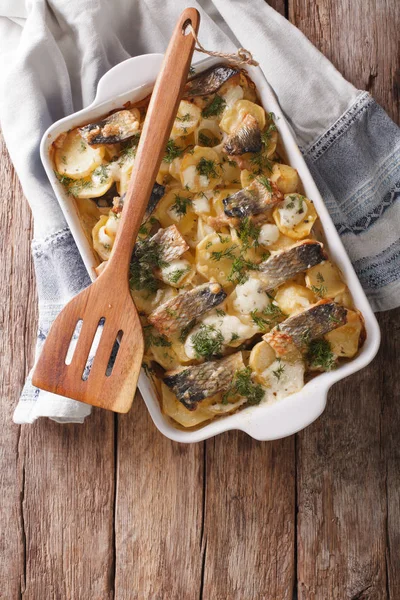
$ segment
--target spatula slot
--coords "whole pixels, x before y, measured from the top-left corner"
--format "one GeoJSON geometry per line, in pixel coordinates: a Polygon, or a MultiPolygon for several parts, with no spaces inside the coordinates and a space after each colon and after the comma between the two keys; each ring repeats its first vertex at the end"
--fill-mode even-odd
{"type": "Polygon", "coordinates": [[[103,316],[99,321],[88,356],[82,375],[82,380],[85,381],[88,379],[98,347],[99,347],[100,341],[103,331],[105,322],[105,318],[103,316]]]}
{"type": "Polygon", "coordinates": [[[120,344],[123,336],[123,332],[124,331],[120,330],[118,332],[112,348],[110,356],[105,373],[108,378],[112,373],[113,368],[120,348],[120,344]]]}
{"type": "Polygon", "coordinates": [[[83,321],[84,320],[80,319],[77,322],[73,332],[71,338],[65,358],[65,364],[70,366],[75,351],[81,330],[83,321]]]}

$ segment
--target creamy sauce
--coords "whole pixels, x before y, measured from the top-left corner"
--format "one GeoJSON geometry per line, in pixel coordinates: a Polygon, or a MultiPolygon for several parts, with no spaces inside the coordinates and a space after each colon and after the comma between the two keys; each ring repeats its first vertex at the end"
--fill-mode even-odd
{"type": "Polygon", "coordinates": [[[294,195],[290,195],[285,198],[282,206],[278,211],[280,216],[281,224],[289,229],[291,229],[301,222],[305,217],[308,211],[307,205],[305,201],[300,197],[294,195]]]}
{"type": "Polygon", "coordinates": [[[250,276],[247,281],[242,284],[237,286],[235,291],[237,296],[233,302],[234,309],[241,314],[249,315],[252,311],[256,310],[261,312],[271,303],[270,299],[266,293],[261,288],[260,281],[256,278],[250,276]]]}
{"type": "Polygon", "coordinates": [[[106,233],[115,237],[119,226],[120,218],[114,217],[109,217],[105,225],[106,233]]]}
{"type": "Polygon", "coordinates": [[[227,91],[223,96],[224,100],[225,100],[227,108],[231,108],[235,103],[237,101],[243,99],[244,94],[243,89],[241,86],[237,85],[238,86],[230,87],[227,91]]]}
{"type": "Polygon", "coordinates": [[[182,172],[183,178],[183,187],[184,187],[188,186],[191,190],[195,185],[196,177],[197,173],[195,164],[188,167],[182,172]]]}
{"type": "Polygon", "coordinates": [[[177,259],[172,261],[165,267],[161,269],[161,275],[162,279],[165,283],[172,284],[171,279],[173,277],[173,284],[179,284],[182,279],[186,276],[191,269],[191,266],[188,260],[184,259],[177,259]],[[175,279],[174,276],[178,271],[182,271],[182,272],[178,279],[175,279]]]}
{"type": "Polygon", "coordinates": [[[301,361],[293,362],[289,362],[282,360],[276,360],[263,372],[261,376],[264,382],[265,392],[263,402],[273,402],[284,398],[288,395],[299,391],[304,385],[304,365],[301,361]]]}
{"type": "Polygon", "coordinates": [[[198,215],[205,213],[209,213],[210,211],[210,206],[209,199],[203,195],[194,199],[193,198],[192,204],[194,212],[198,215]]]}
{"type": "Polygon", "coordinates": [[[258,238],[258,242],[264,246],[268,246],[274,243],[278,240],[279,236],[279,230],[277,226],[273,224],[264,224],[261,228],[258,238]]]}
{"type": "Polygon", "coordinates": [[[258,332],[258,328],[251,325],[246,325],[242,323],[238,317],[229,315],[220,316],[215,313],[204,318],[195,329],[194,329],[186,340],[184,347],[185,352],[188,358],[197,358],[192,343],[192,337],[199,331],[201,324],[213,326],[217,330],[221,332],[225,344],[229,345],[232,340],[232,335],[236,338],[235,343],[251,338],[254,334],[258,332]]]}

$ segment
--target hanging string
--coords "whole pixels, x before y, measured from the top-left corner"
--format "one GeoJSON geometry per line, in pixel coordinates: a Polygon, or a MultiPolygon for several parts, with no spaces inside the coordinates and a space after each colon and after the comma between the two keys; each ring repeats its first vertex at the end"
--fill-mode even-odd
{"type": "Polygon", "coordinates": [[[194,38],[197,45],[195,48],[198,52],[204,53],[210,56],[218,57],[226,59],[238,65],[246,65],[259,66],[259,64],[253,57],[250,51],[243,48],[239,48],[236,53],[237,54],[219,52],[207,50],[203,47],[198,38],[191,24],[187,24],[187,28],[192,34],[194,38]]]}

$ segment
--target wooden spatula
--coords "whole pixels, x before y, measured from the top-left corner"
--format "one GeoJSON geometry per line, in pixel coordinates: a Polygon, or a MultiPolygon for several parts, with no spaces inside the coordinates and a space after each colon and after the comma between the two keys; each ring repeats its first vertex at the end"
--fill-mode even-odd
{"type": "Polygon", "coordinates": [[[33,384],[39,388],[93,405],[123,413],[128,411],[132,403],[143,358],[144,344],[141,324],[130,293],[128,277],[129,266],[134,245],[164,152],[187,77],[194,48],[194,39],[188,30],[189,24],[197,33],[200,19],[198,11],[189,7],[181,15],[168,46],[152,95],[139,144],[128,190],[125,197],[123,213],[111,256],[106,267],[97,280],[73,299],[60,313],[51,328],[33,375],[33,384]],[[104,319],[104,324],[88,377],[85,370],[96,331],[104,319]],[[66,364],[68,349],[77,324],[81,319],[83,323],[70,364],[66,364]],[[111,371],[110,360],[113,349],[118,351],[111,371]]]}

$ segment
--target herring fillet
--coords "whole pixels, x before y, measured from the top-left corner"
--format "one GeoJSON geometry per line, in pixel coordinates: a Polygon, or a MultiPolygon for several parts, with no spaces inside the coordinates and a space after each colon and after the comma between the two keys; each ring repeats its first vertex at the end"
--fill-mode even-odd
{"type": "Polygon", "coordinates": [[[89,145],[104,144],[115,144],[126,140],[134,136],[139,131],[139,122],[129,110],[121,110],[110,115],[110,116],[95,123],[91,123],[77,129],[81,136],[89,145]]]}
{"type": "Polygon", "coordinates": [[[323,248],[323,244],[317,241],[311,240],[306,240],[288,249],[283,250],[271,256],[265,261],[258,265],[260,278],[263,283],[263,288],[266,292],[280,285],[297,274],[302,272],[328,259],[323,248]]]}
{"type": "Polygon", "coordinates": [[[209,310],[223,302],[227,295],[218,283],[207,282],[190,290],[177,295],[158,307],[149,315],[148,320],[151,324],[155,326],[159,332],[166,336],[178,336],[190,330],[196,324],[196,319],[209,310]]]}
{"type": "Polygon", "coordinates": [[[219,360],[205,362],[204,364],[187,367],[183,367],[172,371],[166,372],[163,380],[166,385],[171,388],[181,403],[190,410],[195,410],[197,406],[198,402],[219,392],[228,390],[237,371],[244,368],[243,358],[241,351],[219,360]]]}
{"type": "MultiPolygon", "coordinates": [[[[160,249],[160,257],[164,262],[169,262],[178,258],[189,249],[189,246],[175,225],[172,225],[164,229],[159,229],[156,234],[147,240],[143,241],[145,245],[147,241],[158,245],[160,249]]],[[[143,242],[137,242],[136,246],[140,246],[143,242]]]]}
{"type": "Polygon", "coordinates": [[[215,93],[228,79],[240,72],[239,69],[225,65],[217,65],[206,70],[188,81],[185,87],[183,98],[188,98],[196,96],[203,96],[215,93]]]}
{"type": "Polygon", "coordinates": [[[304,349],[310,341],[321,337],[327,333],[343,325],[347,322],[347,312],[346,308],[334,302],[326,301],[322,301],[308,309],[288,318],[262,337],[276,350],[277,354],[286,353],[281,351],[291,342],[299,349],[304,349]]]}
{"type": "Polygon", "coordinates": [[[262,147],[261,131],[257,121],[252,115],[248,114],[246,116],[238,127],[227,139],[223,147],[225,152],[230,155],[240,155],[249,152],[259,152],[262,147]]]}
{"type": "Polygon", "coordinates": [[[256,215],[272,208],[283,200],[283,195],[279,190],[275,183],[269,180],[262,182],[262,179],[256,177],[250,185],[223,199],[224,213],[229,217],[243,218],[252,215],[256,215]]]}

